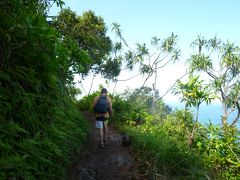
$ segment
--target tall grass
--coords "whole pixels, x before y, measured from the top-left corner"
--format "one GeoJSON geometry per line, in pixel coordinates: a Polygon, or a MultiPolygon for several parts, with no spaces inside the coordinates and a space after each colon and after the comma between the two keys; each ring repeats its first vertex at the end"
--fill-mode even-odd
{"type": "Polygon", "coordinates": [[[132,140],[132,144],[137,153],[137,156],[141,158],[143,163],[146,162],[147,171],[151,177],[164,177],[168,179],[205,179],[205,171],[202,163],[201,162],[201,158],[196,156],[192,154],[187,150],[185,145],[175,141],[169,136],[165,130],[160,127],[151,127],[149,130],[147,127],[137,126],[139,127],[128,126],[124,126],[122,130],[129,134],[132,140]]]}
{"type": "Polygon", "coordinates": [[[80,149],[83,145],[88,131],[88,127],[69,95],[68,90],[62,80],[63,78],[59,72],[62,66],[61,62],[65,60],[67,52],[63,49],[60,51],[57,47],[61,46],[58,34],[55,30],[48,25],[39,8],[39,1],[32,0],[26,1],[12,0],[10,1],[1,1],[0,12],[0,59],[0,139],[0,179],[64,179],[67,165],[72,154],[80,149]]]}

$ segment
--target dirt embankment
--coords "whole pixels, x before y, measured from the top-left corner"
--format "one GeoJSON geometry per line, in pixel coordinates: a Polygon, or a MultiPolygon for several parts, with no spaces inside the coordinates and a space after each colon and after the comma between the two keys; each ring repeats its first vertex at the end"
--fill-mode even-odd
{"type": "Polygon", "coordinates": [[[86,148],[80,155],[73,158],[73,162],[68,172],[68,180],[130,180],[145,179],[138,170],[138,165],[133,157],[129,147],[123,147],[121,143],[121,135],[111,126],[109,126],[109,138],[108,145],[103,149],[99,148],[99,143],[98,132],[95,128],[95,118],[91,113],[85,112],[84,115],[91,125],[91,131],[86,148]]]}

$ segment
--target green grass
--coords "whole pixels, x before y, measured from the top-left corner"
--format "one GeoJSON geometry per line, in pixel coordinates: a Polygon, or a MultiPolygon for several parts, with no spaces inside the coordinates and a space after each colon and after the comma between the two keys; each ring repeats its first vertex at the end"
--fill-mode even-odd
{"type": "Polygon", "coordinates": [[[154,128],[150,130],[142,127],[125,126],[121,129],[126,132],[130,135],[132,141],[132,145],[136,151],[137,155],[142,161],[143,163],[147,164],[147,171],[150,176],[155,176],[160,175],[166,177],[170,179],[205,179],[205,172],[200,159],[196,157],[192,154],[179,142],[174,142],[163,129],[159,128],[154,128]]]}

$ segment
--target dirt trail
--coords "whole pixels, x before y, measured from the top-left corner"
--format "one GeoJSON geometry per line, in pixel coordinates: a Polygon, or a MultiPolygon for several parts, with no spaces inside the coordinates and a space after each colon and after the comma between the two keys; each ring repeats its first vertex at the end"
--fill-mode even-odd
{"type": "Polygon", "coordinates": [[[129,180],[146,179],[142,177],[137,169],[137,164],[132,156],[130,152],[130,147],[123,147],[121,144],[121,136],[110,124],[109,129],[109,141],[107,146],[103,149],[99,149],[99,143],[98,132],[95,128],[95,119],[93,115],[87,112],[84,112],[84,115],[91,125],[91,131],[86,149],[78,156],[74,158],[73,163],[69,169],[68,176],[67,180],[129,180]]]}

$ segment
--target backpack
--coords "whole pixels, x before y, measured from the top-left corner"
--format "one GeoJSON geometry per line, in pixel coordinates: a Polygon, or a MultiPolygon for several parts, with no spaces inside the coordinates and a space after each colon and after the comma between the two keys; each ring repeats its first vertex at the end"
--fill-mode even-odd
{"type": "Polygon", "coordinates": [[[108,112],[109,110],[109,104],[108,100],[106,96],[100,96],[94,108],[94,111],[97,113],[104,114],[108,112]]]}
{"type": "Polygon", "coordinates": [[[130,145],[131,143],[130,137],[126,134],[125,133],[122,137],[122,146],[126,147],[130,145]]]}

